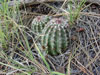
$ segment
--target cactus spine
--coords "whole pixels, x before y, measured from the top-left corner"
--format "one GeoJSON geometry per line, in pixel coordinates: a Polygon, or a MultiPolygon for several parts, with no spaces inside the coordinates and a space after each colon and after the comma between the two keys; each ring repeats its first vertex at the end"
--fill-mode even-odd
{"type": "Polygon", "coordinates": [[[50,16],[44,15],[42,16],[37,16],[37,17],[33,19],[32,23],[31,28],[32,29],[34,33],[38,34],[42,33],[42,31],[44,28],[46,24],[50,19],[50,16]]]}
{"type": "Polygon", "coordinates": [[[43,50],[45,50],[49,53],[47,54],[53,55],[57,55],[62,53],[63,51],[64,53],[64,49],[65,51],[68,45],[68,32],[66,28],[67,28],[68,24],[69,23],[65,20],[67,19],[59,18],[54,18],[48,22],[45,27],[43,31],[44,36],[41,36],[41,43],[43,50]]]}

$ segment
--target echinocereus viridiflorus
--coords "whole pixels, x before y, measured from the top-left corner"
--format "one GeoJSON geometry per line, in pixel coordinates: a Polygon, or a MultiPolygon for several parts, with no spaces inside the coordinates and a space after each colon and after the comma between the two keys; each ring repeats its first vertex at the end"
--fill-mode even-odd
{"type": "Polygon", "coordinates": [[[48,54],[53,55],[58,55],[65,51],[68,46],[69,40],[68,41],[69,36],[68,32],[67,28],[68,30],[67,26],[68,28],[68,21],[66,19],[60,18],[54,18],[50,20],[46,25],[42,33],[43,33],[43,36],[41,36],[41,45],[43,50],[47,51],[48,54]]]}
{"type": "Polygon", "coordinates": [[[42,31],[47,23],[50,19],[51,17],[47,15],[42,15],[44,16],[38,16],[33,19],[31,27],[32,31],[36,34],[41,34],[42,32],[42,31]]]}

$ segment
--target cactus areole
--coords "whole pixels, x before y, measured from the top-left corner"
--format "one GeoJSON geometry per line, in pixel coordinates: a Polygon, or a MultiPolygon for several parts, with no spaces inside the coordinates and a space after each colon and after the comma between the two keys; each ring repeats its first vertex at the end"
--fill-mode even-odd
{"type": "MultiPolygon", "coordinates": [[[[48,54],[53,55],[53,56],[61,54],[66,51],[66,50],[68,46],[69,40],[68,41],[69,36],[68,32],[67,28],[68,30],[67,26],[68,28],[68,23],[66,19],[60,18],[54,18],[50,19],[47,23],[47,20],[45,24],[46,24],[43,30],[42,31],[43,36],[41,36],[40,41],[41,46],[43,51],[45,50],[48,54]]],[[[40,25],[42,24],[37,23],[40,25]]]]}

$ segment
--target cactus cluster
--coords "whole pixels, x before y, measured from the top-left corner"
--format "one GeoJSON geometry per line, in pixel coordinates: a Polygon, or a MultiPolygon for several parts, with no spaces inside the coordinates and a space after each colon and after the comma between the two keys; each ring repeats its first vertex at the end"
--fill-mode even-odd
{"type": "MultiPolygon", "coordinates": [[[[69,37],[67,28],[68,24],[67,20],[62,18],[51,18],[49,21],[48,19],[48,23],[46,20],[45,23],[43,30],[41,30],[41,31],[43,35],[42,37],[41,35],[40,42],[41,46],[43,50],[45,50],[48,54],[53,55],[58,55],[65,51],[68,46],[68,41],[69,43],[68,39],[69,37]]],[[[38,29],[40,28],[35,27],[38,29]]],[[[41,25],[42,24],[38,23],[39,24],[41,25]]],[[[31,25],[36,25],[34,24],[33,24],[31,25]]]]}

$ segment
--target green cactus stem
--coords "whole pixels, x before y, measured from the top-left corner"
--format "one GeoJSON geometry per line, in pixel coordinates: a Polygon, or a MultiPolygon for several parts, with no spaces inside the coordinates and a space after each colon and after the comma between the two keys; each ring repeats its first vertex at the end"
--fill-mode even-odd
{"type": "Polygon", "coordinates": [[[37,17],[33,19],[32,23],[31,28],[34,33],[38,34],[42,33],[42,31],[44,28],[46,24],[50,19],[51,17],[47,15],[42,15],[44,16],[37,16],[37,17]]]}
{"type": "Polygon", "coordinates": [[[58,55],[65,51],[68,46],[68,41],[69,43],[68,39],[69,37],[67,27],[68,27],[68,23],[66,19],[60,18],[54,18],[48,22],[45,27],[43,31],[44,36],[41,36],[41,41],[42,49],[47,51],[48,54],[53,55],[58,55]]]}

